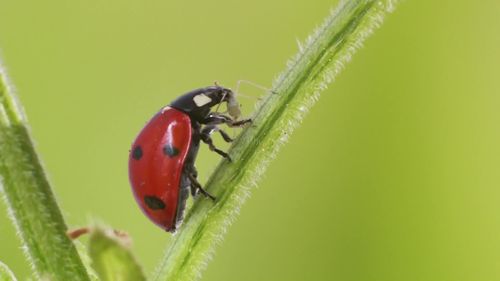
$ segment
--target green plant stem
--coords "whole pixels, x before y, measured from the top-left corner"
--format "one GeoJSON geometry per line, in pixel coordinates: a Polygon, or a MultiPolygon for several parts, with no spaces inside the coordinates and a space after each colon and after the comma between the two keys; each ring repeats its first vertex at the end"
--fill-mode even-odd
{"type": "Polygon", "coordinates": [[[0,281],[15,281],[17,280],[11,270],[4,264],[0,261],[0,281]]]}
{"type": "Polygon", "coordinates": [[[0,64],[0,164],[1,190],[9,211],[10,217],[13,222],[22,241],[24,250],[33,268],[36,280],[89,280],[87,273],[73,244],[66,234],[67,228],[64,221],[30,136],[26,119],[13,91],[8,82],[5,71],[0,64]]]}
{"type": "Polygon", "coordinates": [[[198,200],[188,214],[183,225],[167,250],[152,279],[157,281],[192,280],[198,278],[213,253],[215,244],[221,241],[228,226],[234,219],[244,200],[248,197],[250,188],[255,185],[278,150],[302,119],[310,108],[317,100],[320,92],[327,88],[367,37],[381,24],[384,17],[393,7],[398,0],[354,0],[341,2],[338,7],[310,37],[304,45],[299,47],[299,53],[289,62],[285,71],[276,79],[271,92],[257,107],[253,117],[253,124],[244,130],[236,140],[229,152],[234,162],[222,161],[212,175],[205,186],[213,194],[218,198],[215,204],[208,200],[198,200]]]}

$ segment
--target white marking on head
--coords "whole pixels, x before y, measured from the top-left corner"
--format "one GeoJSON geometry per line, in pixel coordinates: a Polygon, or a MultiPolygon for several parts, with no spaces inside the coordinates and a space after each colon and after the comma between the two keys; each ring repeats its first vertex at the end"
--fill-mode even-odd
{"type": "Polygon", "coordinates": [[[204,94],[200,94],[195,96],[194,96],[193,100],[195,104],[199,107],[203,106],[211,102],[212,101],[210,97],[209,97],[204,94]]]}

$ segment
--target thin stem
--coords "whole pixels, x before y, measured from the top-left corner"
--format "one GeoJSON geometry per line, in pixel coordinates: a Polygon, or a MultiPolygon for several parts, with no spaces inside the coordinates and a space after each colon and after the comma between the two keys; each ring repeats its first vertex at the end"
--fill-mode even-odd
{"type": "Polygon", "coordinates": [[[89,280],[87,273],[73,244],[66,235],[67,228],[64,221],[37,153],[33,145],[26,120],[21,106],[18,102],[16,96],[8,82],[5,70],[0,66],[0,161],[1,191],[8,207],[10,217],[16,228],[27,257],[31,264],[37,280],[89,280]]]}
{"type": "Polygon", "coordinates": [[[15,281],[17,280],[13,273],[5,264],[0,261],[0,281],[15,281]]]}
{"type": "Polygon", "coordinates": [[[199,278],[214,250],[214,245],[222,240],[227,228],[235,218],[239,209],[249,194],[250,188],[254,187],[279,149],[303,118],[309,109],[317,100],[321,91],[325,90],[373,30],[381,24],[384,17],[393,7],[398,0],[353,0],[342,2],[338,7],[309,38],[303,47],[299,46],[299,53],[290,61],[286,70],[276,79],[271,92],[258,106],[253,118],[253,122],[235,141],[230,151],[233,162],[222,161],[207,182],[206,188],[218,198],[215,204],[208,200],[198,200],[186,217],[184,224],[167,250],[152,279],[157,281],[162,280],[192,280],[199,278]]]}

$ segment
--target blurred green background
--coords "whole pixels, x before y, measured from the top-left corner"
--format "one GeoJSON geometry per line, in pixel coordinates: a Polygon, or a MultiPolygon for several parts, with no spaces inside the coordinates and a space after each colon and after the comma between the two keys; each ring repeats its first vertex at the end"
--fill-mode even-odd
{"type": "MultiPolygon", "coordinates": [[[[273,163],[222,243],[201,280],[500,280],[500,2],[496,0],[470,1],[407,0],[400,4],[320,100],[273,163]]],[[[268,85],[283,68],[287,59],[297,51],[296,39],[303,39],[327,14],[336,1],[134,1],[7,1],[0,2],[0,45],[2,56],[27,112],[34,137],[70,227],[83,226],[95,217],[130,233],[134,240],[133,250],[148,273],[152,271],[171,237],[149,222],[138,209],[130,193],[127,176],[127,156],[130,143],[147,120],[161,107],[178,95],[216,80],[230,88],[241,78],[268,85]]],[[[1,203],[0,228],[0,259],[9,265],[22,280],[30,273],[18,240],[1,203]]],[[[203,149],[197,163],[202,180],[206,179],[219,158],[203,149]]],[[[245,94],[257,96],[263,93],[246,87],[245,94]]],[[[252,99],[244,103],[247,111],[252,108],[252,99]]]]}

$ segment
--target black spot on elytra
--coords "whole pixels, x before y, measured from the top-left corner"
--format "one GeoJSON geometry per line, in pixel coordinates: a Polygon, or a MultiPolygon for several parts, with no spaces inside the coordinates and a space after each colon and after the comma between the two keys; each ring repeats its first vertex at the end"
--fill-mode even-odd
{"type": "Polygon", "coordinates": [[[155,196],[145,196],[144,199],[145,204],[151,209],[153,210],[157,210],[164,209],[166,206],[164,202],[159,198],[155,196]]]}
{"type": "Polygon", "coordinates": [[[178,155],[179,153],[179,149],[169,144],[166,144],[163,148],[163,150],[164,154],[170,157],[174,157],[178,155]]]}
{"type": "Polygon", "coordinates": [[[143,154],[142,148],[139,146],[137,146],[133,149],[132,153],[132,157],[137,160],[141,159],[141,158],[143,154]]]}

